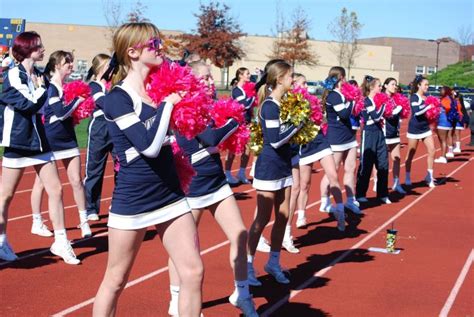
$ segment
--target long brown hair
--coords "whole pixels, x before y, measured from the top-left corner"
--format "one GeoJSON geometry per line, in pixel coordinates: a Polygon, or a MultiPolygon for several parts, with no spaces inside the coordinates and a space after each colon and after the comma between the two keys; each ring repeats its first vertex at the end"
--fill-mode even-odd
{"type": "MultiPolygon", "coordinates": [[[[334,78],[336,79],[336,81],[333,88],[337,86],[340,81],[346,76],[346,73],[344,68],[340,66],[333,66],[329,71],[327,79],[334,78]]],[[[322,102],[323,110],[325,110],[326,102],[327,97],[331,89],[326,88],[323,93],[322,98],[322,102]]]]}
{"type": "Polygon", "coordinates": [[[266,80],[265,84],[261,86],[258,92],[259,103],[259,107],[270,94],[272,90],[276,88],[278,79],[285,75],[287,72],[291,71],[292,68],[290,64],[284,61],[279,61],[270,65],[267,70],[266,75],[266,80]]]}
{"type": "Polygon", "coordinates": [[[361,85],[361,89],[363,93],[363,94],[366,98],[370,93],[370,90],[381,81],[377,78],[373,77],[369,75],[366,75],[361,85]]]}
{"type": "Polygon", "coordinates": [[[417,75],[411,83],[410,86],[410,94],[414,94],[417,93],[419,86],[423,80],[427,80],[427,78],[421,75],[417,75]]]}
{"type": "Polygon", "coordinates": [[[115,33],[113,39],[113,46],[118,67],[115,72],[112,79],[112,84],[114,85],[124,79],[130,70],[131,65],[131,61],[127,51],[128,48],[136,46],[145,42],[154,37],[159,37],[159,30],[154,24],[146,22],[142,22],[138,23],[126,23],[119,27],[115,33]]]}

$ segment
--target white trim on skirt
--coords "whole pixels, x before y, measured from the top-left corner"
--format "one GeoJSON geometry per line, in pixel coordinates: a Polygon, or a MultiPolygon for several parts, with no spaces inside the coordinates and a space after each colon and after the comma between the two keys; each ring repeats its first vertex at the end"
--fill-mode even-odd
{"type": "Polygon", "coordinates": [[[205,208],[211,206],[216,203],[221,201],[232,195],[233,195],[233,191],[228,184],[225,184],[215,192],[201,196],[195,197],[188,197],[186,198],[190,207],[193,209],[200,209],[205,208]]]}
{"type": "Polygon", "coordinates": [[[333,152],[329,147],[318,152],[308,156],[301,158],[300,157],[299,163],[300,167],[302,165],[308,165],[320,160],[325,157],[333,154],[333,152]]]}
{"type": "Polygon", "coordinates": [[[261,180],[254,178],[253,181],[253,187],[258,190],[269,191],[276,191],[281,189],[284,188],[292,186],[293,182],[293,179],[291,175],[290,176],[277,180],[261,180]]]}
{"type": "Polygon", "coordinates": [[[34,156],[28,157],[13,158],[3,157],[2,166],[8,168],[22,168],[36,165],[45,164],[54,160],[54,158],[52,152],[45,152],[47,153],[42,153],[34,156]]]}
{"type": "Polygon", "coordinates": [[[429,131],[419,134],[415,134],[407,133],[407,138],[410,139],[423,139],[427,137],[432,135],[432,131],[430,129],[429,131]]]}
{"type": "Polygon", "coordinates": [[[357,141],[355,140],[353,141],[348,143],[340,144],[333,145],[332,143],[330,146],[332,151],[335,152],[342,152],[358,146],[357,141]]]}
{"type": "Polygon", "coordinates": [[[386,144],[396,144],[401,142],[400,137],[395,137],[397,138],[386,138],[386,144]]]}
{"type": "Polygon", "coordinates": [[[140,214],[127,216],[125,215],[120,215],[109,212],[108,227],[124,230],[134,230],[146,228],[150,226],[169,221],[191,211],[191,210],[185,197],[183,199],[158,209],[140,214]]]}
{"type": "Polygon", "coordinates": [[[453,130],[453,127],[448,127],[439,125],[438,124],[437,129],[442,130],[453,130]]]}
{"type": "Polygon", "coordinates": [[[53,151],[53,155],[55,160],[60,160],[73,157],[80,156],[80,153],[79,148],[76,147],[76,148],[69,149],[57,151],[53,151]]]}

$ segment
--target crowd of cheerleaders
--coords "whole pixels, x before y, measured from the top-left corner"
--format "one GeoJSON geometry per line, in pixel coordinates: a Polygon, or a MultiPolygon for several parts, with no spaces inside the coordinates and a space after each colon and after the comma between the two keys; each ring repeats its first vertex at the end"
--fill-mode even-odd
{"type": "Polygon", "coordinates": [[[306,226],[305,210],[308,199],[313,164],[319,161],[325,173],[321,181],[321,211],[334,214],[339,231],[345,231],[347,211],[361,215],[374,166],[374,190],[380,203],[390,204],[388,185],[389,153],[393,164],[393,190],[404,196],[411,183],[410,172],[418,142],[423,142],[428,152],[426,184],[434,187],[433,162],[443,163],[460,151],[459,132],[468,120],[462,105],[449,87],[442,88],[441,99],[427,96],[428,80],[420,75],[413,80],[409,99],[399,92],[396,79],[388,78],[384,81],[367,75],[360,86],[353,80],[346,82],[344,67],[332,67],[324,83],[322,101],[308,93],[305,75],[295,73],[287,62],[278,59],[269,61],[261,73],[257,84],[251,83],[249,69],[239,68],[236,73],[230,99],[217,100],[208,65],[193,53],[185,60],[174,62],[164,57],[158,31],[154,25],[146,22],[121,25],[114,37],[114,55],[99,54],[95,56],[85,82],[64,83],[73,69],[73,54],[65,51],[53,51],[42,74],[33,65],[43,59],[45,50],[38,33],[25,31],[15,39],[12,49],[16,64],[6,71],[0,103],[1,118],[0,127],[1,145],[5,147],[2,165],[2,190],[0,206],[0,260],[11,261],[18,260],[6,237],[7,211],[24,169],[31,165],[38,172],[31,197],[33,215],[32,234],[55,238],[50,250],[69,264],[80,264],[66,235],[62,194],[56,161],[63,161],[78,208],[82,237],[92,236],[88,221],[99,221],[102,184],[108,154],[114,158],[115,187],[108,219],[109,233],[109,257],[107,270],[94,304],[94,315],[110,315],[113,311],[147,227],[155,226],[170,257],[170,315],[199,316],[203,268],[195,238],[197,225],[204,210],[210,211],[230,241],[230,263],[234,273],[235,290],[228,300],[247,316],[258,316],[248,286],[261,286],[253,265],[256,250],[270,253],[264,269],[280,284],[291,283],[280,264],[281,246],[292,253],[300,252],[293,244],[291,225],[295,213],[297,228],[306,226]],[[251,173],[258,196],[253,224],[246,230],[230,184],[251,182],[245,176],[251,150],[255,154],[251,173]],[[80,155],[74,125],[90,116],[85,177],[82,182],[80,155]],[[402,119],[409,119],[405,187],[400,183],[400,123],[402,119]],[[48,194],[49,214],[54,233],[45,226],[40,211],[43,190],[48,194]],[[436,125],[443,154],[436,161],[432,130],[436,125]],[[270,243],[262,237],[262,232],[269,221],[273,210],[275,214],[270,243]],[[242,154],[237,180],[230,171],[235,154],[242,154]],[[220,156],[220,152],[228,152],[224,169],[220,156]],[[360,152],[355,136],[361,128],[360,152]],[[342,184],[337,174],[341,166],[344,175],[342,184]],[[356,165],[358,150],[360,154],[358,169],[356,165]],[[341,185],[346,189],[345,202],[341,185]]]}

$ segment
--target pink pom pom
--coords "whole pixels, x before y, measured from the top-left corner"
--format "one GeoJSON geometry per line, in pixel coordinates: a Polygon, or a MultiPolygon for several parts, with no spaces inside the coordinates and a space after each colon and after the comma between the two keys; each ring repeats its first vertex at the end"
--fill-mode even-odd
{"type": "Polygon", "coordinates": [[[175,140],[172,140],[171,144],[174,157],[174,162],[178,176],[181,188],[185,193],[189,193],[189,187],[191,183],[192,179],[196,174],[196,173],[188,159],[184,153],[175,140]]]}
{"type": "Polygon", "coordinates": [[[362,97],[362,93],[360,89],[356,86],[348,83],[349,82],[343,82],[341,86],[341,92],[344,96],[347,101],[351,101],[358,100],[362,97]]]}
{"type": "Polygon", "coordinates": [[[298,93],[302,94],[305,99],[310,103],[311,109],[311,114],[310,118],[316,125],[320,126],[322,123],[323,118],[323,114],[320,100],[315,96],[309,93],[310,92],[306,89],[301,87],[296,88],[292,89],[292,92],[296,94],[298,93]]]}
{"type": "Polygon", "coordinates": [[[220,150],[227,150],[232,153],[237,154],[243,153],[250,138],[250,133],[249,129],[245,124],[244,107],[236,101],[227,97],[226,99],[221,99],[214,103],[211,113],[213,119],[216,127],[219,128],[225,125],[230,117],[238,122],[239,126],[235,132],[218,146],[220,150]]]}
{"type": "Polygon", "coordinates": [[[365,107],[364,100],[364,99],[362,96],[356,100],[353,109],[352,114],[356,117],[360,116],[360,114],[365,107]]]}
{"type": "Polygon", "coordinates": [[[71,115],[74,125],[78,124],[82,120],[91,116],[95,108],[95,103],[91,94],[91,90],[89,86],[83,81],[77,80],[66,84],[63,86],[64,98],[65,103],[68,104],[76,97],[81,97],[85,99],[83,102],[81,102],[71,115]]]}
{"type": "Polygon", "coordinates": [[[327,135],[327,131],[328,127],[327,123],[323,123],[321,126],[321,130],[324,135],[327,135]]]}
{"type": "Polygon", "coordinates": [[[109,81],[105,83],[105,87],[106,91],[110,91],[112,87],[112,83],[113,82],[109,81]]]}
{"type": "Polygon", "coordinates": [[[376,95],[375,93],[374,100],[377,111],[378,110],[382,107],[383,104],[387,104],[389,100],[389,98],[387,94],[383,93],[377,93],[376,95]]]}
{"type": "Polygon", "coordinates": [[[258,105],[258,100],[257,93],[255,89],[256,84],[252,82],[248,81],[250,82],[245,82],[242,88],[243,88],[244,91],[247,98],[254,97],[255,97],[253,104],[250,106],[254,107],[258,105]]]}
{"type": "Polygon", "coordinates": [[[425,112],[425,116],[430,124],[437,124],[438,119],[441,112],[441,110],[439,106],[440,102],[438,98],[432,96],[428,96],[425,100],[425,104],[428,106],[429,105],[433,106],[430,109],[425,112]]]}
{"type": "Polygon", "coordinates": [[[398,93],[395,93],[392,98],[396,106],[400,105],[402,107],[402,111],[400,113],[400,117],[403,118],[408,118],[410,115],[411,110],[410,103],[408,98],[402,94],[398,93]]]}
{"type": "Polygon", "coordinates": [[[181,66],[175,63],[164,62],[161,66],[149,74],[147,81],[147,92],[150,97],[155,103],[160,104],[164,98],[173,93],[186,92],[181,101],[174,106],[171,118],[171,128],[177,131],[188,139],[192,139],[197,135],[204,131],[209,123],[210,115],[209,107],[213,101],[209,93],[209,88],[200,80],[193,75],[190,66],[181,66]]]}

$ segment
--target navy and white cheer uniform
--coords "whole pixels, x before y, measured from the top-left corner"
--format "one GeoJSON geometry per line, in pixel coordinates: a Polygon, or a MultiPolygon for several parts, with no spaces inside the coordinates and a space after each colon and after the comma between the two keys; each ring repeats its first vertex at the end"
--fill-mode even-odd
{"type": "Polygon", "coordinates": [[[292,167],[296,167],[299,166],[300,155],[299,154],[300,150],[300,146],[296,144],[290,144],[291,154],[291,163],[292,167]]]}
{"type": "Polygon", "coordinates": [[[245,110],[245,120],[248,125],[251,121],[252,117],[252,104],[254,103],[255,99],[254,97],[247,97],[244,90],[240,87],[237,84],[232,90],[231,94],[232,98],[244,106],[245,110]]]}
{"type": "Polygon", "coordinates": [[[86,198],[87,214],[99,214],[101,196],[103,181],[108,155],[110,152],[112,155],[113,144],[107,128],[107,122],[104,116],[103,108],[106,90],[105,85],[99,81],[92,81],[89,85],[95,104],[95,108],[92,119],[89,124],[88,129],[88,137],[85,176],[84,183],[86,198]]]}
{"type": "Polygon", "coordinates": [[[298,128],[291,124],[280,122],[280,104],[269,96],[260,107],[259,120],[262,128],[263,138],[263,148],[257,159],[255,169],[255,174],[253,182],[253,187],[258,190],[267,191],[276,191],[291,186],[293,182],[292,178],[291,153],[290,143],[288,143],[292,136],[298,132],[298,128]]]}
{"type": "Polygon", "coordinates": [[[430,108],[426,105],[422,97],[417,94],[413,94],[410,98],[411,110],[411,117],[409,121],[407,137],[410,139],[423,139],[427,137],[432,135],[428,120],[425,116],[425,112],[430,108]]]}
{"type": "Polygon", "coordinates": [[[111,209],[109,215],[108,226],[113,228],[127,230],[145,228],[149,226],[168,221],[189,212],[190,208],[181,189],[174,161],[168,133],[169,122],[173,107],[172,103],[162,102],[157,109],[142,102],[140,96],[130,87],[123,83],[114,87],[104,100],[104,109],[105,117],[108,121],[108,127],[114,146],[114,151],[120,160],[120,167],[112,199],[111,209]]]}
{"type": "MultiPolygon", "coordinates": [[[[392,116],[389,118],[385,118],[384,121],[384,128],[385,138],[386,144],[396,144],[400,143],[400,132],[399,134],[400,126],[400,114],[403,108],[399,105],[396,105],[393,110],[392,112],[392,116]]],[[[392,98],[389,102],[394,102],[392,98]]]]}
{"type": "Polygon", "coordinates": [[[337,90],[331,90],[326,99],[326,107],[328,126],[328,134],[327,132],[328,141],[333,152],[340,152],[348,150],[357,146],[357,142],[355,136],[356,130],[352,130],[352,124],[350,119],[354,104],[352,101],[346,102],[345,97],[337,90]]]}
{"type": "Polygon", "coordinates": [[[186,195],[188,203],[192,209],[200,209],[208,207],[227,198],[233,194],[224,174],[219,152],[217,147],[235,132],[238,127],[238,123],[234,119],[230,119],[225,125],[219,128],[208,126],[205,131],[194,138],[190,140],[183,136],[176,134],[176,139],[180,147],[189,158],[196,174],[193,178],[189,187],[189,191],[186,195]]]}
{"type": "Polygon", "coordinates": [[[377,111],[374,101],[370,97],[366,97],[364,101],[364,108],[361,114],[364,120],[364,127],[362,133],[361,143],[360,162],[357,174],[356,197],[365,197],[368,189],[373,166],[375,165],[377,172],[377,197],[382,198],[388,196],[388,153],[383,130],[381,126],[383,123],[383,116],[385,109],[385,104],[377,111]]]}
{"type": "Polygon", "coordinates": [[[72,117],[71,116],[74,110],[79,106],[80,102],[79,98],[74,98],[67,106],[64,102],[62,87],[58,86],[53,82],[51,80],[48,90],[48,98],[43,109],[44,113],[46,135],[54,156],[55,160],[59,160],[74,157],[80,155],[72,117]]]}
{"type": "MultiPolygon", "coordinates": [[[[35,88],[32,80],[21,63],[19,65],[12,68],[6,73],[3,84],[3,91],[0,97],[0,146],[5,146],[2,164],[2,166],[9,168],[23,168],[29,166],[47,163],[54,159],[47,141],[40,113],[39,112],[47,99],[47,90],[43,87],[35,88]]],[[[41,74],[35,70],[35,75],[41,74]]]]}
{"type": "Polygon", "coordinates": [[[320,160],[325,157],[333,154],[331,147],[328,141],[326,136],[320,130],[315,138],[307,144],[301,145],[299,155],[300,159],[299,160],[299,165],[308,165],[320,160]]]}

